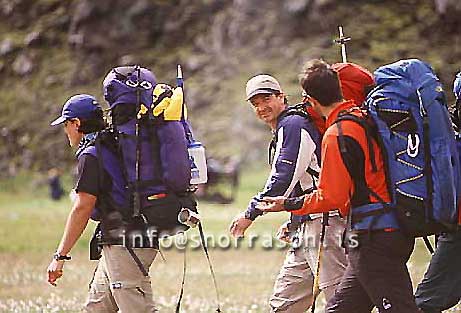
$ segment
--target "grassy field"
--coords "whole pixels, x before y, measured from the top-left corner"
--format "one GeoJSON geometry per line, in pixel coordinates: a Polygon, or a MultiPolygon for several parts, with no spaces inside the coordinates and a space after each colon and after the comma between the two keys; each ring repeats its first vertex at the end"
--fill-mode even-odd
{"type": "MultiPolygon", "coordinates": [[[[43,187],[28,187],[26,191],[17,186],[30,186],[32,178],[25,176],[12,182],[3,182],[0,189],[0,278],[0,312],[78,312],[85,299],[89,281],[96,263],[88,260],[88,240],[94,225],[90,226],[72,253],[73,261],[66,263],[64,278],[60,280],[57,288],[46,284],[45,271],[60,238],[65,220],[70,207],[70,200],[66,198],[58,202],[49,201],[43,187]]],[[[267,301],[272,289],[272,285],[285,254],[285,250],[279,247],[272,249],[267,248],[279,224],[286,219],[286,215],[282,213],[263,216],[251,227],[249,234],[259,235],[253,247],[249,247],[249,240],[241,242],[239,249],[224,249],[215,245],[210,251],[217,276],[221,297],[223,312],[268,312],[267,301]]],[[[241,185],[236,202],[231,205],[199,204],[206,234],[222,241],[220,246],[228,244],[229,237],[227,229],[232,217],[245,208],[248,200],[264,183],[267,172],[263,170],[251,170],[242,176],[241,185]]],[[[215,294],[205,257],[202,250],[189,247],[186,253],[188,268],[183,306],[183,312],[215,312],[215,294]]],[[[175,302],[179,290],[182,274],[183,250],[164,248],[165,261],[158,257],[151,268],[151,274],[155,299],[161,312],[174,312],[175,302]]],[[[409,264],[415,284],[420,280],[429,260],[429,256],[422,243],[418,242],[417,248],[409,264]]],[[[197,234],[196,230],[191,230],[188,236],[196,238],[197,234]]],[[[322,305],[318,306],[318,312],[322,311],[322,305]]],[[[165,241],[165,246],[171,244],[165,241]]]]}

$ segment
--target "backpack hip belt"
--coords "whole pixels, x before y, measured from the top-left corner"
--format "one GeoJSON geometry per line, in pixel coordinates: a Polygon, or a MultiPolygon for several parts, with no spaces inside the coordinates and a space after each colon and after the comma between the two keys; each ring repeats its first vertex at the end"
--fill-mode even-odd
{"type": "Polygon", "coordinates": [[[356,207],[351,209],[351,230],[356,231],[385,230],[383,229],[399,229],[399,224],[397,218],[393,209],[386,204],[380,203],[372,203],[356,207]]]}

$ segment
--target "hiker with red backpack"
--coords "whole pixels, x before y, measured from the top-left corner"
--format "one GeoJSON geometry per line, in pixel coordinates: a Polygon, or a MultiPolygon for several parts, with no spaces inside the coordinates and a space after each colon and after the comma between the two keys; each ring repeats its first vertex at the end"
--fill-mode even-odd
{"type": "MultiPolygon", "coordinates": [[[[278,80],[268,75],[257,75],[247,82],[247,98],[254,108],[256,115],[274,130],[274,139],[271,145],[275,150],[275,157],[272,163],[272,171],[263,191],[252,199],[247,210],[236,217],[231,226],[231,234],[240,237],[261,213],[256,207],[263,197],[270,195],[300,195],[311,192],[316,188],[318,181],[320,136],[324,131],[324,120],[309,106],[304,103],[289,107],[278,80]]],[[[305,312],[312,304],[319,291],[323,291],[327,299],[331,298],[341,278],[347,262],[340,241],[346,223],[336,213],[332,213],[328,218],[321,214],[298,216],[292,215],[290,221],[281,226],[278,234],[279,238],[292,244],[274,285],[274,290],[269,302],[272,312],[305,312]],[[325,247],[321,271],[317,269],[318,261],[319,233],[326,227],[324,243],[325,247]],[[314,280],[314,273],[318,280],[314,280]]],[[[373,85],[372,75],[366,70],[354,64],[345,64],[339,63],[335,65],[340,75],[344,94],[360,103],[364,100],[366,87],[373,85]]]]}
{"type": "Polygon", "coordinates": [[[295,214],[317,213],[326,212],[339,208],[341,215],[348,218],[348,233],[345,240],[349,261],[348,266],[334,297],[327,304],[326,312],[370,312],[376,306],[380,312],[419,312],[414,300],[411,281],[406,264],[413,250],[415,237],[432,234],[442,228],[456,227],[458,221],[457,200],[459,193],[459,157],[456,150],[454,136],[440,83],[429,66],[418,60],[404,60],[382,67],[375,71],[376,88],[368,95],[364,112],[342,97],[337,76],[328,64],[320,60],[312,60],[305,65],[301,83],[313,107],[326,118],[328,128],[322,140],[322,166],[318,189],[305,197],[291,198],[278,197],[265,199],[266,203],[258,208],[266,212],[288,210],[295,214]]]}
{"type": "MultiPolygon", "coordinates": [[[[415,294],[416,305],[425,313],[440,313],[458,304],[461,298],[461,277],[459,269],[459,264],[461,264],[461,231],[441,232],[437,237],[437,245],[423,279],[418,285],[415,294]]],[[[461,145],[461,141],[459,132],[461,124],[460,116],[461,96],[461,72],[457,74],[453,87],[453,91],[456,98],[455,109],[452,118],[453,123],[458,130],[457,139],[459,145],[461,145]]]]}

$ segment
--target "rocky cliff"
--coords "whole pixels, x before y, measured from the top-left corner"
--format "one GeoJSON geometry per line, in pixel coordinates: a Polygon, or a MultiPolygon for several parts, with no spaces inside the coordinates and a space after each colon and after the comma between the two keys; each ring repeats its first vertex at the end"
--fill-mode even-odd
{"type": "Polygon", "coordinates": [[[0,6],[0,175],[13,175],[21,168],[43,169],[69,164],[72,158],[61,130],[48,127],[49,121],[59,114],[62,103],[72,94],[85,92],[94,94],[102,101],[101,80],[112,66],[127,64],[142,64],[151,68],[161,82],[174,83],[176,64],[182,64],[186,78],[186,96],[196,134],[206,145],[208,153],[218,157],[236,156],[250,162],[260,158],[265,161],[265,148],[269,137],[267,128],[256,120],[244,100],[244,84],[251,75],[264,72],[276,75],[290,96],[290,102],[299,101],[297,74],[302,63],[311,57],[321,57],[330,62],[340,61],[339,49],[331,42],[337,35],[337,26],[342,24],[352,40],[348,46],[349,60],[363,65],[372,70],[378,66],[401,58],[418,57],[431,63],[449,90],[454,75],[461,67],[461,4],[455,0],[396,0],[392,1],[274,0],[131,0],[1,0],[0,6]]]}

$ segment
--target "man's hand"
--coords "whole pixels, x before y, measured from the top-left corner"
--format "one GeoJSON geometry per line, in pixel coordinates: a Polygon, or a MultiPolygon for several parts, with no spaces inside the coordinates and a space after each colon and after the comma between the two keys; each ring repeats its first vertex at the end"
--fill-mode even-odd
{"type": "Polygon", "coordinates": [[[54,286],[56,286],[56,282],[63,274],[63,272],[64,260],[56,261],[58,260],[53,259],[49,265],[47,271],[47,276],[48,283],[49,283],[54,286]]]}
{"type": "Polygon", "coordinates": [[[288,243],[291,243],[290,232],[288,227],[290,222],[291,221],[286,221],[288,222],[283,223],[279,228],[276,236],[280,241],[288,243]]]}
{"type": "Polygon", "coordinates": [[[243,237],[246,230],[252,223],[253,221],[249,219],[245,218],[245,213],[243,212],[237,215],[232,222],[229,230],[232,236],[237,237],[235,238],[243,237]]]}
{"type": "Polygon", "coordinates": [[[267,212],[276,212],[285,211],[284,202],[286,199],[286,197],[280,196],[276,197],[264,197],[260,203],[256,206],[256,208],[266,213],[267,212]]]}

